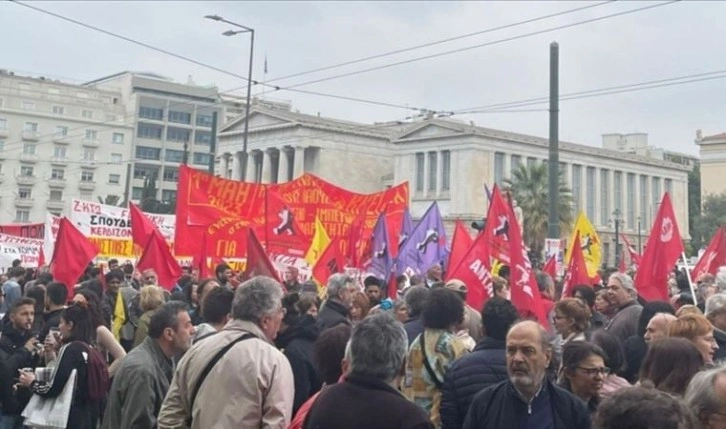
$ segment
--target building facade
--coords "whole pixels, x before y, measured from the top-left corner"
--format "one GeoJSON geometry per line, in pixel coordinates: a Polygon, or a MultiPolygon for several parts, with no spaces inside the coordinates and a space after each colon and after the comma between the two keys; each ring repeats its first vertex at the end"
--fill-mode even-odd
{"type": "Polygon", "coordinates": [[[726,182],[722,176],[726,170],[726,133],[722,133],[709,136],[703,136],[702,131],[698,130],[696,135],[695,144],[699,146],[699,150],[701,161],[700,175],[701,181],[701,198],[711,194],[720,194],[726,192],[726,182]]]}
{"type": "Polygon", "coordinates": [[[624,152],[637,155],[666,161],[686,166],[692,169],[700,164],[700,159],[696,156],[668,150],[654,146],[649,146],[647,133],[630,133],[628,134],[604,134],[602,137],[602,148],[610,150],[624,152]]]}
{"type": "Polygon", "coordinates": [[[35,78],[20,76],[8,71],[0,70],[0,186],[3,190],[0,197],[0,223],[44,221],[46,212],[58,214],[69,208],[71,199],[95,200],[110,195],[122,195],[126,180],[127,166],[132,158],[133,125],[125,120],[125,111],[119,91],[96,88],[87,88],[41,77],[35,78]]]}

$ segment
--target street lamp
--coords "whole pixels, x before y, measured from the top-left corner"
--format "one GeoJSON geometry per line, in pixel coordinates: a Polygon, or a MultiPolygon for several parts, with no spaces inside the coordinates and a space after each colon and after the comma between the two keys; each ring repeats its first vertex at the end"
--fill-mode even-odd
{"type": "Polygon", "coordinates": [[[613,213],[612,212],[614,226],[615,230],[615,267],[619,267],[619,260],[620,256],[619,247],[619,233],[620,223],[622,220],[620,216],[621,214],[619,209],[615,209],[613,213]]]}
{"type": "Polygon", "coordinates": [[[233,36],[244,33],[250,33],[250,46],[247,85],[245,116],[245,122],[243,138],[243,149],[244,159],[241,166],[242,175],[241,179],[246,181],[246,175],[248,151],[248,138],[249,120],[252,79],[253,58],[254,48],[254,38],[255,32],[252,28],[236,23],[229,21],[218,15],[208,15],[204,18],[229,24],[242,29],[243,30],[228,30],[221,34],[225,36],[233,36]]]}

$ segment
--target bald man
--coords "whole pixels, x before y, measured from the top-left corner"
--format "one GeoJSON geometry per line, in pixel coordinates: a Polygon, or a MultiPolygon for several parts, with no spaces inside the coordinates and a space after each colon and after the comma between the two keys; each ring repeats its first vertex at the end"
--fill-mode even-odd
{"type": "Polygon", "coordinates": [[[656,313],[648,324],[644,336],[645,343],[649,343],[653,341],[666,336],[669,324],[678,319],[674,315],[667,313],[656,313]]]}

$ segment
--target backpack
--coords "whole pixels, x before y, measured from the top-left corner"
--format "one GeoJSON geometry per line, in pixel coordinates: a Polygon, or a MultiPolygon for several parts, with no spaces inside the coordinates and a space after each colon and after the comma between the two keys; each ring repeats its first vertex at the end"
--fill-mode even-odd
{"type": "Polygon", "coordinates": [[[87,373],[88,395],[88,399],[93,402],[102,400],[106,397],[110,387],[110,381],[107,361],[98,350],[90,346],[86,346],[88,355],[87,360],[87,373]]]}

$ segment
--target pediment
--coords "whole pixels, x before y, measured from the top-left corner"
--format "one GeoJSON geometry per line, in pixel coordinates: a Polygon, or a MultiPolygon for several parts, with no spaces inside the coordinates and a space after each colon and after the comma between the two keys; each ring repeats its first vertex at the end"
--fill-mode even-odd
{"type": "MultiPolygon", "coordinates": [[[[292,122],[292,121],[266,113],[258,112],[250,112],[249,129],[259,128],[263,128],[272,126],[288,124],[292,122]]],[[[226,127],[222,132],[239,131],[244,131],[244,115],[242,115],[238,118],[237,118],[226,127]]]]}
{"type": "Polygon", "coordinates": [[[407,132],[397,138],[397,140],[420,139],[425,139],[441,137],[447,137],[464,134],[463,130],[453,127],[436,124],[428,124],[424,126],[407,132]]]}

